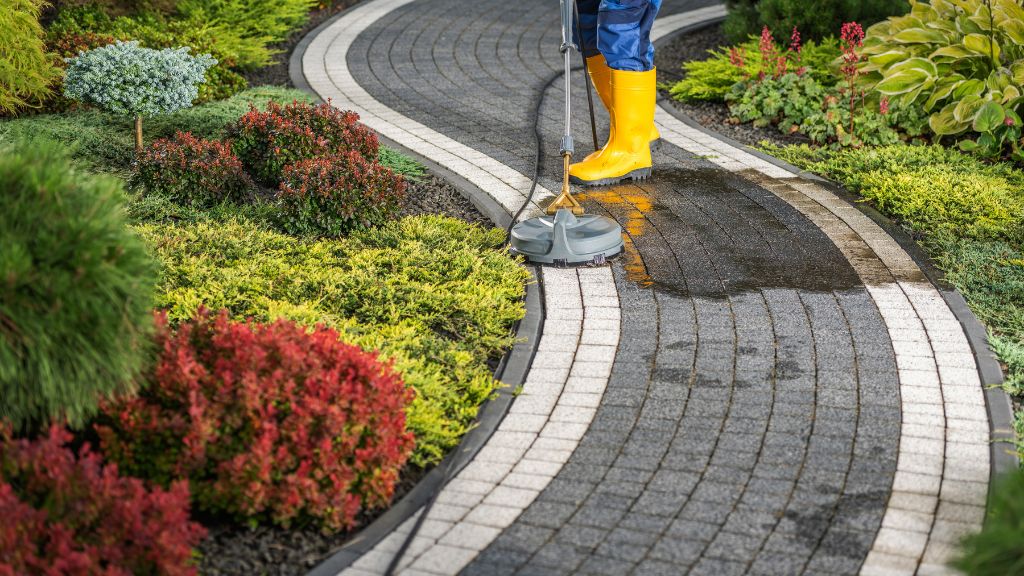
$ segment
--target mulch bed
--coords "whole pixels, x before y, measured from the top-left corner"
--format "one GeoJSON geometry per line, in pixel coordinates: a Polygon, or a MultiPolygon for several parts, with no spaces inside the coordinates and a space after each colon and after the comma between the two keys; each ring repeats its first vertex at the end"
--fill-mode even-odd
{"type": "Polygon", "coordinates": [[[766,140],[774,144],[781,145],[808,143],[808,139],[800,134],[785,135],[773,127],[758,128],[750,124],[738,124],[731,122],[727,105],[720,102],[681,102],[672,98],[665,87],[674,84],[686,76],[680,65],[686,61],[708,59],[708,50],[728,45],[720,25],[714,25],[692,33],[682,34],[656,50],[655,63],[658,69],[659,90],[668,103],[696,122],[705,127],[746,145],[755,146],[766,140]]]}
{"type": "MultiPolygon", "coordinates": [[[[283,576],[297,576],[307,573],[381,515],[385,509],[362,514],[355,529],[344,533],[324,534],[314,526],[293,526],[287,529],[271,526],[245,527],[228,519],[200,518],[209,531],[209,535],[198,548],[201,555],[200,573],[206,576],[264,575],[283,576]]],[[[432,174],[427,174],[417,180],[408,182],[407,198],[401,212],[403,216],[430,214],[440,214],[487,226],[493,226],[492,222],[485,216],[449,182],[432,174]]],[[[250,85],[292,86],[287,62],[295,47],[306,34],[337,13],[357,3],[360,0],[340,0],[332,6],[312,13],[306,26],[292,35],[287,41],[275,47],[280,53],[273,65],[245,74],[250,85]]],[[[400,481],[393,501],[398,501],[420,481],[429,470],[408,466],[402,472],[400,481]]]]}

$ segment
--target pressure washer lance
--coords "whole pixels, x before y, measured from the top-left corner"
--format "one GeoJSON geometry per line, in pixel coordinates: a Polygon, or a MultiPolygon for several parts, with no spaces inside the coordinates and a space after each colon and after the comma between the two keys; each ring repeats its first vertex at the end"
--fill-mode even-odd
{"type": "Polygon", "coordinates": [[[574,150],[574,144],[571,129],[571,52],[578,49],[573,40],[575,0],[560,0],[562,31],[562,42],[560,48],[564,60],[565,126],[560,148],[563,161],[563,176],[561,192],[545,211],[548,215],[528,219],[512,226],[510,243],[513,253],[524,254],[532,263],[561,265],[602,264],[608,259],[622,252],[624,246],[621,226],[610,218],[594,215],[585,215],[583,208],[570,192],[569,168],[574,150]]]}

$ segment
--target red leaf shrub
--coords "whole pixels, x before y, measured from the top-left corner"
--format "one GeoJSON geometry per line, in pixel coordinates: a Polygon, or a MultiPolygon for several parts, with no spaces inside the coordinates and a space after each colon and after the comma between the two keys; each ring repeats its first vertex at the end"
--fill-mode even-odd
{"type": "Polygon", "coordinates": [[[367,160],[376,160],[379,146],[376,134],[358,122],[358,115],[350,111],[341,112],[328,104],[312,105],[295,101],[283,107],[274,102],[269,102],[266,111],[260,111],[253,106],[229,130],[234,140],[234,148],[248,170],[260,181],[269,186],[278,186],[285,166],[301,160],[351,151],[357,152],[367,160]]]}
{"type": "Polygon", "coordinates": [[[147,192],[168,197],[176,202],[202,207],[209,207],[228,201],[239,203],[245,200],[253,187],[253,183],[242,167],[242,163],[232,150],[229,143],[200,139],[188,133],[178,132],[172,139],[157,139],[138,156],[134,164],[132,184],[144,188],[147,192]]]}
{"type": "Polygon", "coordinates": [[[366,160],[357,152],[352,151],[334,156],[302,160],[285,168],[281,185],[277,194],[281,211],[281,225],[288,233],[324,236],[337,236],[352,229],[382,224],[399,210],[406,185],[403,177],[376,162],[366,160]]]}
{"type": "Polygon", "coordinates": [[[196,574],[192,561],[192,549],[205,535],[205,530],[188,519],[189,493],[186,481],[176,482],[167,490],[156,488],[150,491],[138,479],[121,477],[114,465],[103,466],[98,455],[83,447],[78,457],[66,446],[72,435],[56,425],[47,434],[34,441],[12,439],[9,428],[0,429],[0,530],[0,575],[118,575],[145,574],[181,576],[196,574]]]}
{"type": "Polygon", "coordinates": [[[298,518],[314,519],[330,530],[351,527],[361,508],[385,505],[391,498],[398,475],[414,445],[413,435],[406,430],[405,409],[414,394],[394,371],[372,354],[340,341],[338,332],[318,326],[312,333],[286,320],[268,324],[230,322],[226,310],[215,316],[201,309],[196,318],[171,334],[162,315],[158,320],[162,353],[155,370],[153,383],[134,398],[106,406],[104,419],[96,426],[106,456],[133,473],[162,482],[175,477],[189,477],[196,503],[204,509],[247,518],[267,517],[283,526],[298,518]]]}

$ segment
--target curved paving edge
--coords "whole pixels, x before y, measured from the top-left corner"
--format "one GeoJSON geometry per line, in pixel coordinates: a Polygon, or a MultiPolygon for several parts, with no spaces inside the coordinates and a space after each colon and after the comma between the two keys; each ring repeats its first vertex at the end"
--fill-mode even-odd
{"type": "MultiPolygon", "coordinates": [[[[804,214],[839,247],[868,288],[886,324],[896,352],[903,416],[898,469],[883,526],[863,567],[862,574],[943,573],[955,539],[977,529],[982,522],[989,475],[989,422],[976,359],[959,319],[907,252],[872,220],[824,186],[685,123],[660,107],[656,118],[666,140],[763,186],[804,214]]],[[[557,328],[569,333],[546,332],[522,397],[515,399],[511,415],[472,463],[447,488],[404,561],[414,569],[453,574],[463,567],[528,505],[565,460],[592,418],[594,406],[578,404],[599,401],[607,381],[603,365],[610,366],[618,340],[618,304],[609,269],[571,271],[546,269],[543,274],[545,288],[554,288],[546,305],[557,328]],[[532,464],[520,468],[524,456],[532,464]]],[[[494,200],[511,213],[522,203],[529,180],[516,171],[383,106],[361,89],[347,69],[345,54],[353,39],[379,18],[411,0],[378,0],[352,9],[314,37],[302,58],[303,71],[313,90],[340,107],[355,109],[369,126],[493,194],[494,200]]],[[[660,39],[680,28],[721,17],[720,6],[666,17],[660,20],[653,35],[660,39]]],[[[350,573],[377,573],[398,545],[397,537],[386,539],[350,573]]],[[[538,202],[551,193],[541,189],[538,202]]]]}
{"type": "MultiPolygon", "coordinates": [[[[686,150],[703,156],[727,170],[737,172],[777,195],[822,229],[847,258],[871,294],[885,322],[896,354],[903,418],[896,477],[882,525],[860,574],[934,574],[950,572],[945,565],[955,552],[955,544],[962,536],[979,530],[984,518],[990,475],[990,429],[985,397],[974,351],[957,316],[907,252],[873,220],[818,183],[739,148],[714,135],[681,122],[661,106],[656,117],[664,139],[686,150]]],[[[666,21],[651,34],[655,43],[675,30],[666,21]]],[[[697,19],[678,19],[691,27],[697,19]]]]}

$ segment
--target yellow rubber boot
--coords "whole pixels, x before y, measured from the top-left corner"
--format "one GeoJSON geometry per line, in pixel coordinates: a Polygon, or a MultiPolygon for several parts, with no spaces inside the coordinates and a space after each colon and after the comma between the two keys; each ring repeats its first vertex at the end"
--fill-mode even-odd
{"type": "MultiPolygon", "coordinates": [[[[587,58],[587,68],[590,78],[603,105],[610,114],[612,109],[611,94],[611,70],[602,54],[587,58]]],[[[653,151],[660,142],[660,134],[652,121],[650,128],[650,144],[653,151]]],[[[612,114],[608,140],[611,141],[615,128],[615,118],[612,114]]],[[[590,154],[587,159],[601,152],[597,151],[590,154]]]]}
{"type": "Polygon", "coordinates": [[[612,70],[610,72],[612,131],[608,142],[602,150],[577,163],[570,166],[570,175],[574,183],[593,186],[617,183],[627,179],[635,180],[647,178],[651,173],[650,131],[653,124],[656,93],[656,70],[643,72],[612,70]]]}

